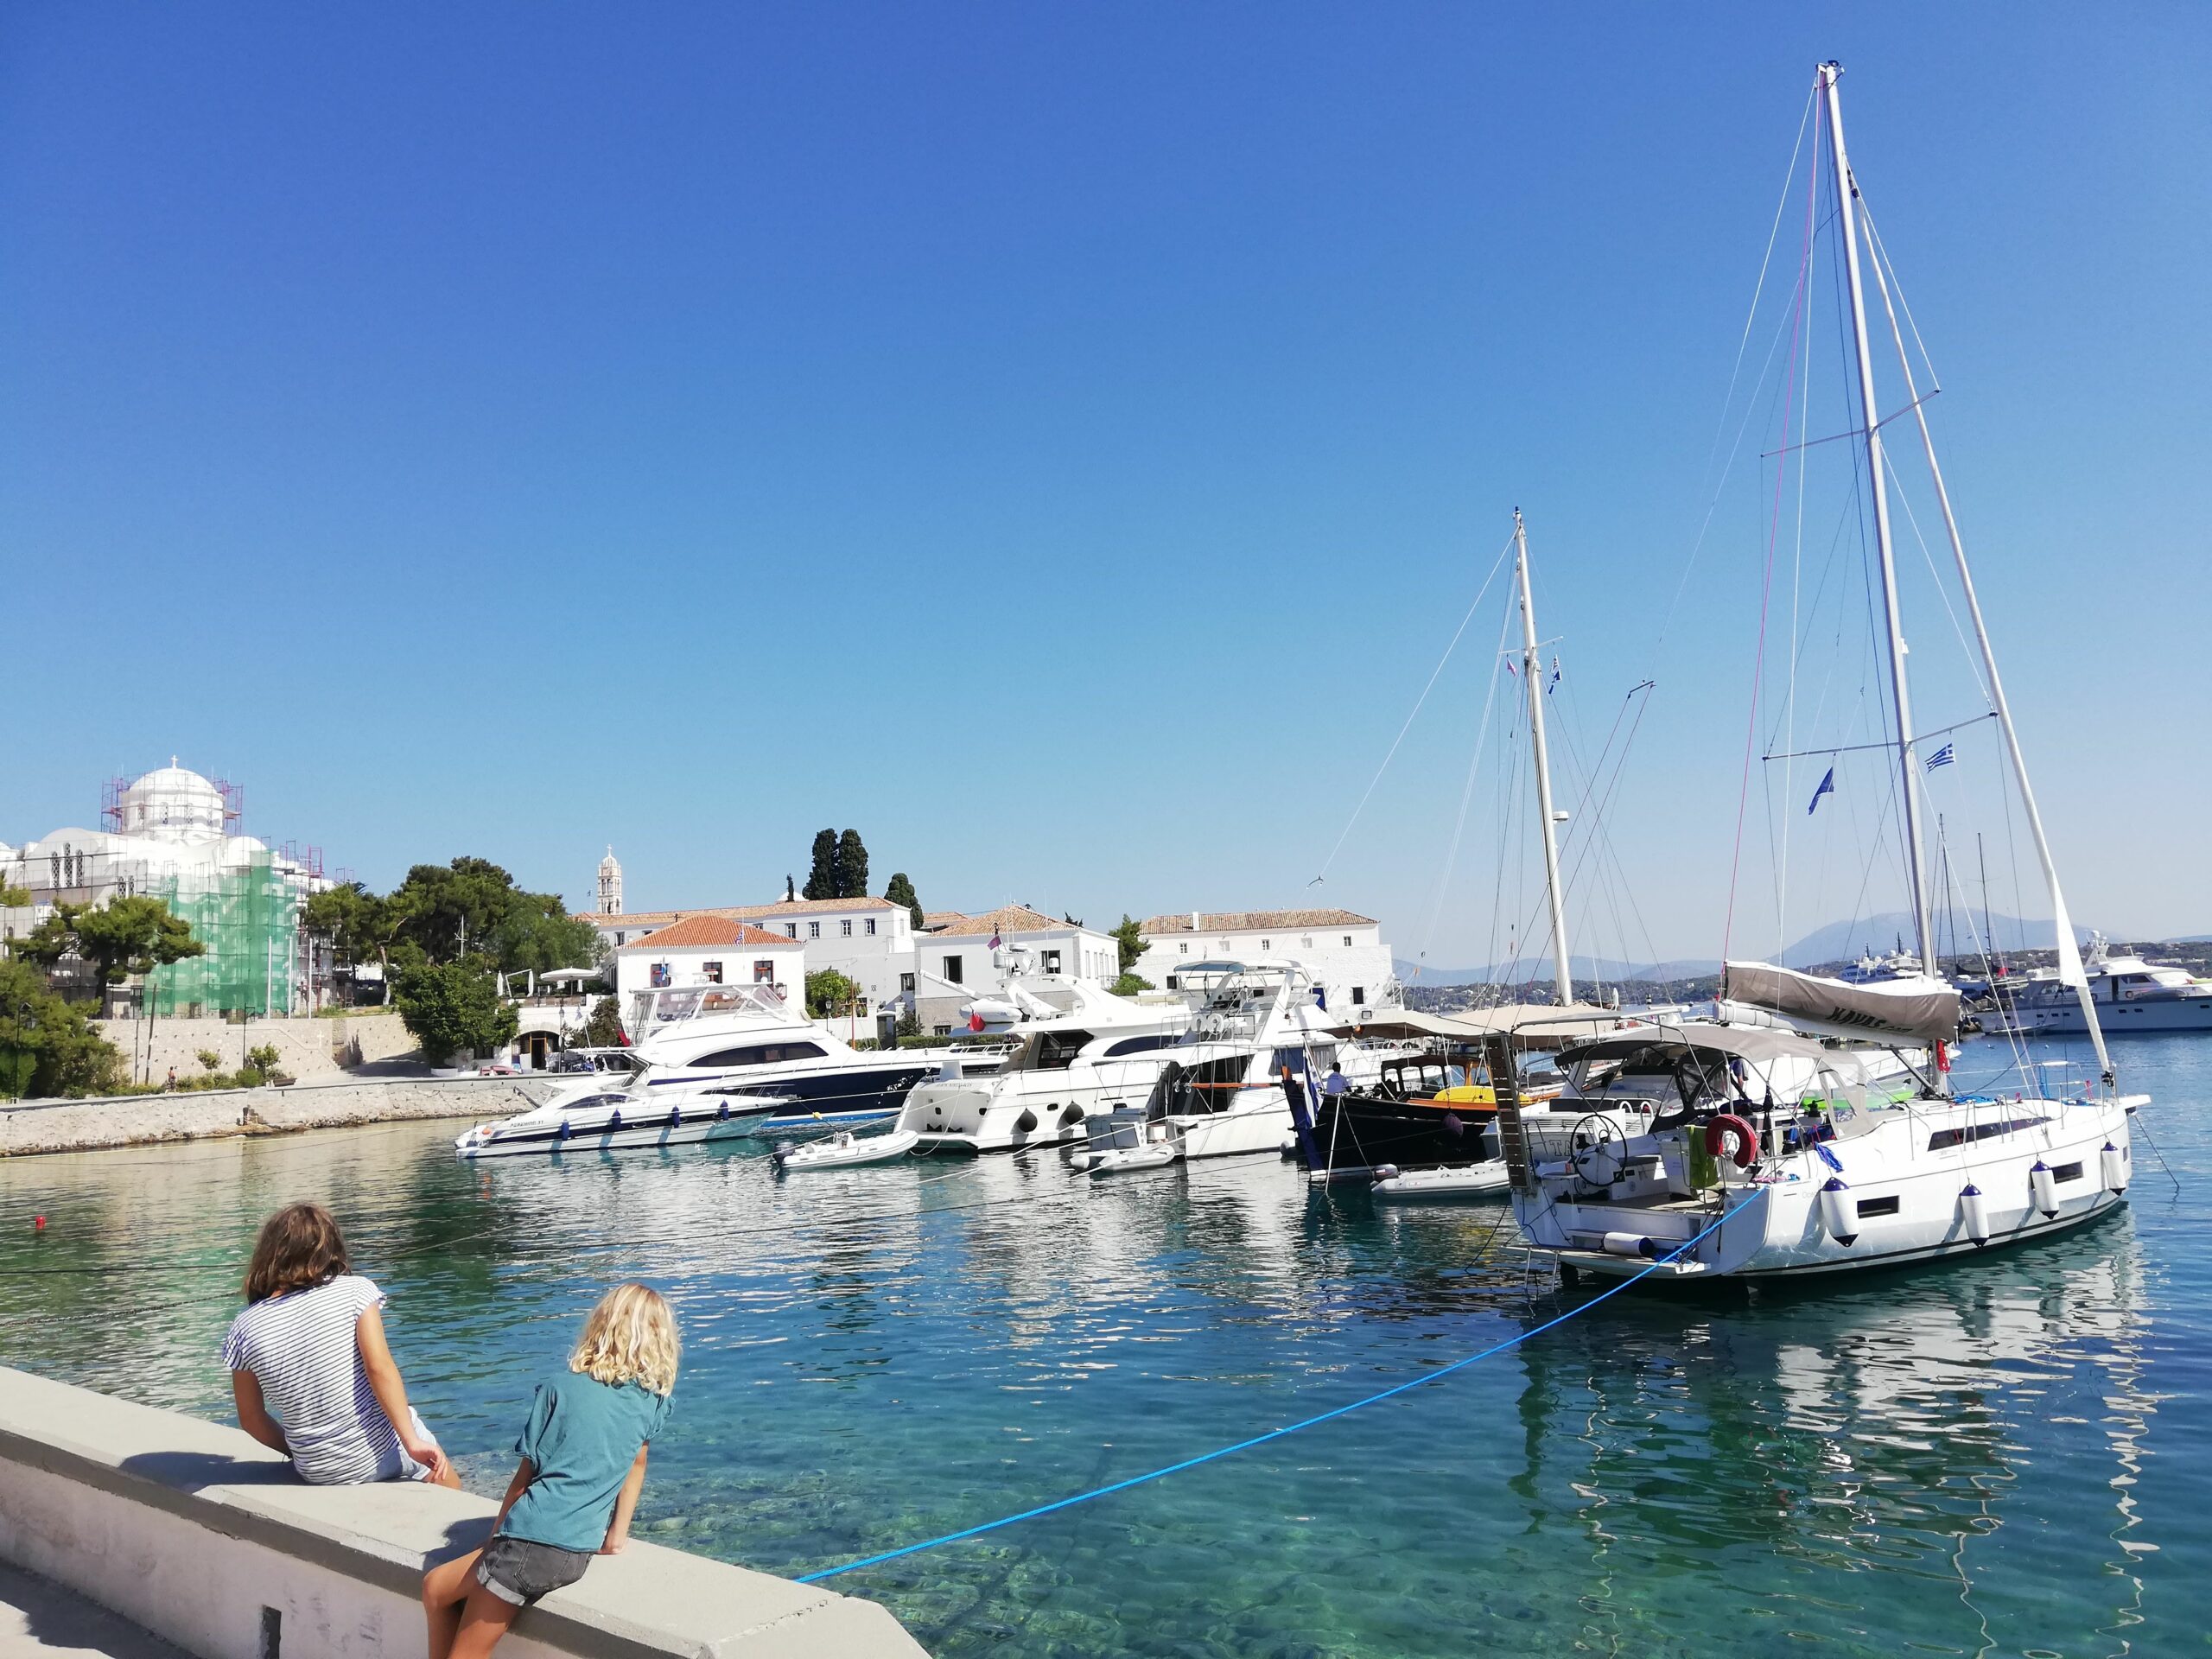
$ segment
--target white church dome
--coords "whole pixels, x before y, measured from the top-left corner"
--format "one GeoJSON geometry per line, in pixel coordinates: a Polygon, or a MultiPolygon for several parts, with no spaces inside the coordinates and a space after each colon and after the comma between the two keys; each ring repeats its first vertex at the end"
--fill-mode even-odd
{"type": "Polygon", "coordinates": [[[129,785],[119,797],[119,831],[125,835],[155,835],[173,837],[222,836],[226,824],[226,804],[220,791],[205,777],[176,765],[174,756],[170,766],[145,773],[129,785]]]}

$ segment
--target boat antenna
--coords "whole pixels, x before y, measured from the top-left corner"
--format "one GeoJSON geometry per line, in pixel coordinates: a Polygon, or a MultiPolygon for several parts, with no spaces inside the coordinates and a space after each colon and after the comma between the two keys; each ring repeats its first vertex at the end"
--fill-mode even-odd
{"type": "MultiPolygon", "coordinates": [[[[2106,1087],[2113,1085],[2115,1076],[2057,874],[2049,840],[2036,801],[1955,517],[1936,455],[1923,398],[1919,397],[1870,216],[1866,224],[1876,255],[1872,264],[1918,429],[1980,652],[1992,705],[2001,729],[2055,917],[2059,981],[2075,989],[2106,1087]]],[[[1983,878],[1986,925],[1988,908],[1986,863],[1983,878]]]]}
{"type": "Polygon", "coordinates": [[[1524,638],[1522,682],[1528,696],[1554,963],[1556,993],[1560,1007],[1570,1006],[1573,999],[1570,958],[1560,882],[1552,787],[1543,717],[1544,694],[1541,680],[1539,637],[1535,620],[1525,529],[1519,508],[1514,510],[1516,563],[1524,638]]]}
{"type": "Polygon", "coordinates": [[[1827,107],[1836,186],[1840,233],[1844,247],[1865,442],[1867,454],[1889,647],[1912,914],[1923,972],[1933,975],[1935,942],[1924,868],[1923,812],[1914,747],[1915,741],[1897,581],[1879,416],[1877,411],[1859,250],[1856,194],[1847,155],[1837,86],[1842,66],[1831,60],[1820,66],[1817,81],[1827,107]]]}

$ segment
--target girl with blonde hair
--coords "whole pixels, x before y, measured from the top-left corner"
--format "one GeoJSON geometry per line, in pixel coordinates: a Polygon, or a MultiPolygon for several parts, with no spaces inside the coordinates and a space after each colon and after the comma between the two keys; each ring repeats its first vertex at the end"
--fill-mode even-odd
{"type": "Polygon", "coordinates": [[[430,1569],[423,1584],[430,1659],[484,1659],[524,1605],[582,1577],[594,1554],[621,1552],[645,1477],[648,1445],[667,1422],[679,1358],[679,1338],[672,1312],[662,1296],[643,1284],[626,1283],[607,1291],[590,1313],[565,1371],[538,1385],[531,1414],[514,1449],[521,1459],[486,1547],[430,1569]]]}

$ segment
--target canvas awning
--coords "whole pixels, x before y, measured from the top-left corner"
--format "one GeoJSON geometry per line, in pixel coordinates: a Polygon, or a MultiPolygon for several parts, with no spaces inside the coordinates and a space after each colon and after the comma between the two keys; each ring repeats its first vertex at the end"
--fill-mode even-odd
{"type": "Polygon", "coordinates": [[[1341,1034],[1357,1033],[1370,1038],[1431,1038],[1473,1045],[1493,1034],[1510,1035],[1519,1047],[1549,1047],[1599,1033],[1616,1029],[1630,1021],[1618,1011],[1589,1005],[1516,1004],[1442,1015],[1400,1007],[1361,1022],[1340,1021],[1332,1028],[1341,1034]]]}
{"type": "Polygon", "coordinates": [[[1886,1038],[1929,1044],[1955,1039],[1959,1027],[1959,992],[1943,982],[1925,976],[1856,984],[1761,963],[1728,962],[1725,966],[1722,996],[1778,1014],[1805,1027],[1878,1040],[1886,1038]]]}
{"type": "Polygon", "coordinates": [[[1830,1058],[1830,1052],[1814,1039],[1794,1033],[1768,1028],[1723,1025],[1697,1020],[1640,1025],[1561,1050],[1561,1065],[1595,1060],[1625,1059],[1656,1048],[1715,1053],[1762,1064],[1787,1057],[1815,1060],[1830,1058]]]}

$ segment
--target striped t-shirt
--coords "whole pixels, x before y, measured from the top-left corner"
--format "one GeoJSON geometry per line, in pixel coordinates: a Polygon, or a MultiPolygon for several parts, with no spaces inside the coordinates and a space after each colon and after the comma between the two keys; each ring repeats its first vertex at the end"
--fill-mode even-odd
{"type": "Polygon", "coordinates": [[[293,1462],[302,1478],[313,1484],[354,1484],[398,1478],[405,1466],[398,1437],[373,1394],[359,1355],[356,1328],[362,1314],[386,1300],[370,1280],[343,1274],[320,1287],[283,1294],[249,1306],[232,1321],[221,1353],[226,1368],[254,1375],[270,1413],[282,1426],[293,1462]]]}

